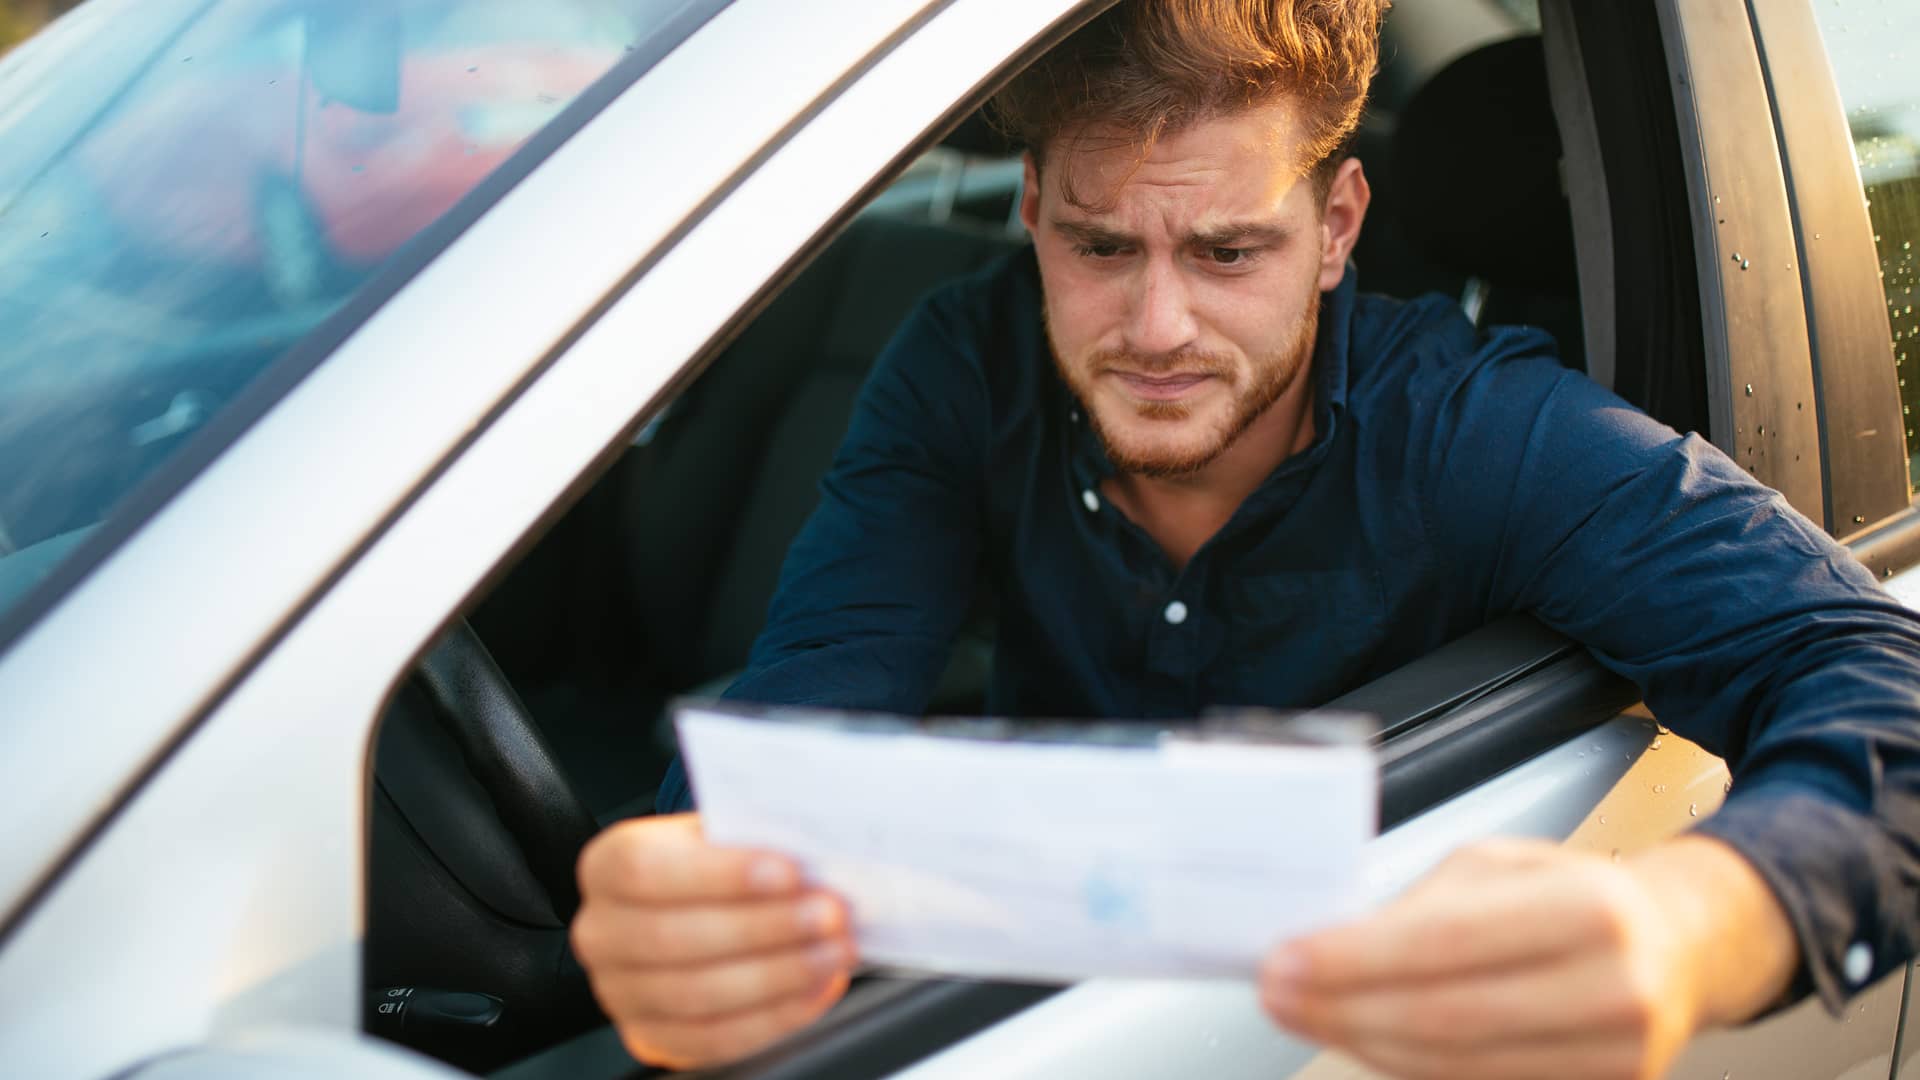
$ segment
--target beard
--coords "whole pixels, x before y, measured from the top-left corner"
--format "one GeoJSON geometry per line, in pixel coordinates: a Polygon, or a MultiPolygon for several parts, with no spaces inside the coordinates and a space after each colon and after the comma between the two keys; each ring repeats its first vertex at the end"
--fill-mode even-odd
{"type": "MultiPolygon", "coordinates": [[[[1159,479],[1188,476],[1208,466],[1226,452],[1308,369],[1317,338],[1318,295],[1311,296],[1289,340],[1277,350],[1255,358],[1246,384],[1236,387],[1227,411],[1204,438],[1187,446],[1151,447],[1127,445],[1093,407],[1092,383],[1104,372],[1114,369],[1151,376],[1193,374],[1234,381],[1238,368],[1230,355],[1183,348],[1170,353],[1145,354],[1127,350],[1095,350],[1070,363],[1065,360],[1048,319],[1046,330],[1057,373],[1082,404],[1090,424],[1115,468],[1124,473],[1159,479]]],[[[1179,424],[1191,418],[1193,408],[1183,401],[1146,401],[1127,405],[1138,418],[1158,424],[1179,424]]]]}

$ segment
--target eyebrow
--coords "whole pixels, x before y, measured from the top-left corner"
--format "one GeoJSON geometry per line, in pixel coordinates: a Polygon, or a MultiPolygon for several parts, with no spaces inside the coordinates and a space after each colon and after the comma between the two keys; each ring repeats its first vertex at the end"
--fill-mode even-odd
{"type": "MultiPolygon", "coordinates": [[[[1251,223],[1226,225],[1218,228],[1190,233],[1185,240],[1186,245],[1192,247],[1228,247],[1249,244],[1278,246],[1291,239],[1294,230],[1284,226],[1251,223]]],[[[1052,223],[1056,229],[1078,243],[1089,246],[1111,246],[1120,247],[1137,246],[1138,238],[1091,223],[1055,218],[1052,223]]]]}

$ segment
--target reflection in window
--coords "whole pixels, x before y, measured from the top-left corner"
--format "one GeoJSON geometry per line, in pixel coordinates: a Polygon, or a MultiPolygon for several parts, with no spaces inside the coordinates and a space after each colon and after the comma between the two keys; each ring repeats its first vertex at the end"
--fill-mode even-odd
{"type": "Polygon", "coordinates": [[[415,237],[465,196],[606,71],[691,4],[684,0],[88,0],[0,58],[0,473],[0,614],[147,475],[178,454],[243,388],[341,306],[415,237]]]}
{"type": "Polygon", "coordinates": [[[1911,0],[1818,0],[1814,5],[1850,124],[1857,161],[1874,232],[1893,342],[1912,476],[1920,476],[1920,353],[1920,316],[1915,315],[1916,286],[1920,286],[1920,104],[1920,5],[1911,0]]]}

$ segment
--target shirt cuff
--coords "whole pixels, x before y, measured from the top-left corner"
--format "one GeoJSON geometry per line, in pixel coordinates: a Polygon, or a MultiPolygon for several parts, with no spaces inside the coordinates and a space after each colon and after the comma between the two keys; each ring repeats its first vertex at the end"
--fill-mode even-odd
{"type": "Polygon", "coordinates": [[[1734,793],[1721,810],[1694,831],[1723,841],[1743,856],[1768,884],[1784,910],[1800,945],[1802,963],[1779,1008],[1817,992],[1830,1014],[1841,1016],[1848,999],[1886,974],[1902,968],[1914,951],[1906,919],[1888,917],[1887,907],[1913,894],[1902,868],[1906,863],[1881,822],[1841,805],[1829,795],[1799,785],[1761,782],[1761,786],[1734,793]]]}

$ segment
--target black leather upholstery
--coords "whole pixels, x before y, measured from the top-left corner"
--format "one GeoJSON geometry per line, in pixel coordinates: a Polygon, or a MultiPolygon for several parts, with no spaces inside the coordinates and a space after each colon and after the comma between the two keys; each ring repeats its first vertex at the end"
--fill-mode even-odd
{"type": "Polygon", "coordinates": [[[1490,286],[1482,323],[1535,325],[1553,333],[1569,366],[1584,367],[1584,343],[1577,297],[1577,265],[1572,236],[1571,214],[1561,174],[1562,148],[1549,96],[1542,40],[1531,34],[1483,46],[1452,61],[1413,96],[1396,122],[1391,151],[1394,224],[1420,256],[1456,274],[1475,277],[1490,286]]]}

